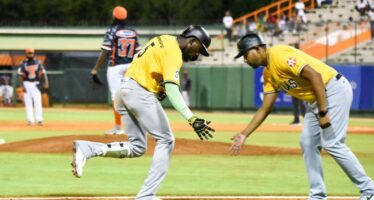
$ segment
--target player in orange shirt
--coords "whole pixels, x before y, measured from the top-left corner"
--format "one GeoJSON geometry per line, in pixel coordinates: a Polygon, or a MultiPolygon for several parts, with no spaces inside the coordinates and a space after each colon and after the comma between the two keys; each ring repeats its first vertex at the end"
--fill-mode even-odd
{"type": "Polygon", "coordinates": [[[304,160],[308,175],[310,187],[309,200],[323,199],[327,199],[327,194],[323,178],[321,154],[321,148],[326,150],[342,168],[360,191],[362,200],[374,200],[374,184],[371,178],[368,177],[358,160],[345,143],[345,139],[347,131],[350,107],[352,103],[353,96],[351,86],[348,80],[331,67],[307,54],[302,51],[289,46],[279,45],[268,48],[260,35],[254,33],[249,33],[238,41],[239,54],[234,58],[244,57],[244,61],[254,69],[264,65],[264,94],[263,103],[246,128],[232,138],[233,144],[230,151],[235,155],[239,152],[246,140],[266,118],[271,112],[278,93],[282,90],[294,97],[308,102],[308,107],[305,115],[302,134],[300,140],[300,144],[302,148],[304,160]]]}

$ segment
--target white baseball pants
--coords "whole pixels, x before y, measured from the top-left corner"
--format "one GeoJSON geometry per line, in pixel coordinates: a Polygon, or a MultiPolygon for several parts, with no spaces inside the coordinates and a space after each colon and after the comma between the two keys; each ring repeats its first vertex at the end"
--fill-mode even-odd
{"type": "Polygon", "coordinates": [[[107,70],[107,76],[108,86],[111,93],[111,97],[112,101],[114,101],[116,92],[117,92],[120,87],[121,83],[121,79],[124,77],[124,73],[126,72],[130,65],[130,63],[128,64],[123,64],[109,67],[108,65],[107,70]]]}
{"type": "Polygon", "coordinates": [[[326,86],[327,104],[328,114],[331,122],[331,126],[321,130],[318,117],[318,110],[316,102],[309,105],[307,112],[304,118],[303,131],[300,140],[300,144],[302,148],[304,160],[308,176],[310,187],[309,200],[327,199],[327,193],[324,182],[322,166],[321,149],[325,149],[328,154],[332,156],[350,179],[356,186],[362,194],[374,194],[374,183],[366,174],[362,166],[357,158],[345,143],[349,118],[350,107],[351,107],[353,96],[352,88],[348,80],[343,76],[339,78],[333,77],[326,86]]]}
{"type": "Polygon", "coordinates": [[[28,122],[34,123],[36,118],[37,123],[38,122],[42,122],[43,121],[42,114],[42,102],[41,93],[37,86],[40,83],[37,81],[33,82],[27,81],[23,81],[23,85],[26,91],[26,93],[24,93],[24,101],[27,117],[28,122]],[[34,117],[34,110],[35,112],[35,118],[34,117]]]}

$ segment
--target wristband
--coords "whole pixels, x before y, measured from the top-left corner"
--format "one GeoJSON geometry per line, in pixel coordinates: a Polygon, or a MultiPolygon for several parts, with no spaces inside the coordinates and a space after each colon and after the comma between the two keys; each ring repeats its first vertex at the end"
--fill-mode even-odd
{"type": "Polygon", "coordinates": [[[331,126],[331,123],[329,122],[327,123],[319,126],[323,129],[325,129],[331,126]]]}
{"type": "Polygon", "coordinates": [[[325,117],[327,115],[328,111],[329,110],[324,110],[326,111],[319,111],[318,113],[319,117],[325,117]]]}

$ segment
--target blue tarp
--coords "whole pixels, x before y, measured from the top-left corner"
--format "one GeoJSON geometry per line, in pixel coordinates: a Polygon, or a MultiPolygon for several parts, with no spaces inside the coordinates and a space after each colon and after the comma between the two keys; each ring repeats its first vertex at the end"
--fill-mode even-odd
{"type": "MultiPolygon", "coordinates": [[[[368,66],[346,65],[332,65],[337,71],[345,76],[349,80],[351,84],[353,89],[353,93],[354,97],[352,105],[352,110],[365,110],[370,111],[374,110],[374,66],[368,66]]],[[[263,69],[256,69],[255,72],[255,93],[254,98],[255,106],[258,107],[262,104],[263,88],[263,80],[262,76],[263,72],[263,69]]],[[[292,108],[292,104],[291,97],[283,92],[278,95],[275,106],[281,108],[292,108]]]]}

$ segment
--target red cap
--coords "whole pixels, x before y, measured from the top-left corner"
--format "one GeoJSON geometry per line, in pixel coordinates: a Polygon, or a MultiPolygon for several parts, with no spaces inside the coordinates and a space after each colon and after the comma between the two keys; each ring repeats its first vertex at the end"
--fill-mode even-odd
{"type": "Polygon", "coordinates": [[[124,7],[120,6],[116,6],[113,10],[113,17],[116,19],[121,20],[125,20],[127,17],[127,11],[124,7]]]}

